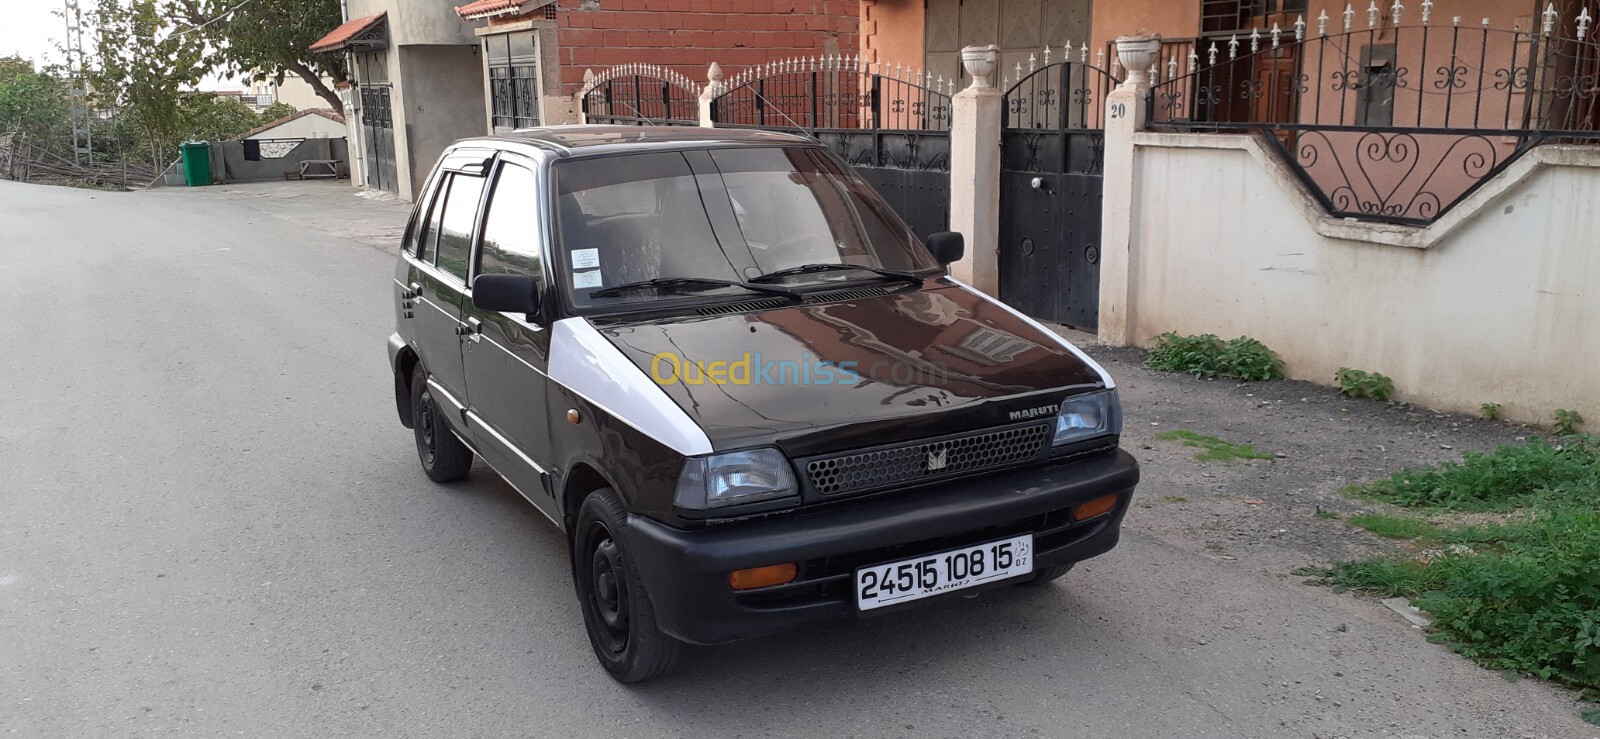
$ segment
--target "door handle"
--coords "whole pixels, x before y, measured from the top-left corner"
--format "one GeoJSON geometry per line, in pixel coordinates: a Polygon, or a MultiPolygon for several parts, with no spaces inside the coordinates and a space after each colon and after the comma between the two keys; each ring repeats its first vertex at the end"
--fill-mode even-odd
{"type": "Polygon", "coordinates": [[[409,286],[409,292],[405,297],[408,299],[414,299],[420,297],[422,293],[422,285],[418,282],[411,282],[409,286]]]}
{"type": "Polygon", "coordinates": [[[469,317],[462,331],[465,336],[473,342],[477,342],[481,341],[482,333],[481,321],[475,317],[469,317]]]}

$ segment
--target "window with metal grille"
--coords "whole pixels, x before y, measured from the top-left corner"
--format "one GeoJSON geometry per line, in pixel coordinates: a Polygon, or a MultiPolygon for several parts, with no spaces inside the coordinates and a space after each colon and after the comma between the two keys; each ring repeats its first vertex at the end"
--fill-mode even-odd
{"type": "Polygon", "coordinates": [[[488,65],[489,78],[487,82],[491,103],[493,129],[497,133],[538,126],[540,122],[539,110],[538,51],[537,31],[485,36],[483,43],[488,65]]]}

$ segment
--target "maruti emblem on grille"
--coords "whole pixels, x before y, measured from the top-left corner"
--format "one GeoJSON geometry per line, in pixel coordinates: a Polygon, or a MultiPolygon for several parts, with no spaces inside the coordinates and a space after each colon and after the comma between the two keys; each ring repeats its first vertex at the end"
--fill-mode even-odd
{"type": "Polygon", "coordinates": [[[931,472],[941,470],[945,468],[947,464],[947,448],[938,448],[928,451],[926,469],[931,472]]]}

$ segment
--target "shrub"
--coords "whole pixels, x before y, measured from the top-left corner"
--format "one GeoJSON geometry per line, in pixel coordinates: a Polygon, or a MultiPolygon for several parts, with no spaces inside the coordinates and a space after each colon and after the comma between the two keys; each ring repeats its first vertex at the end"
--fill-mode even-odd
{"type": "Polygon", "coordinates": [[[1502,417],[1502,406],[1498,403],[1485,403],[1480,406],[1480,412],[1483,418],[1490,421],[1499,421],[1502,417]]]}
{"type": "Polygon", "coordinates": [[[1368,398],[1381,401],[1390,401],[1394,391],[1393,381],[1388,377],[1379,373],[1369,373],[1362,370],[1342,368],[1336,373],[1335,381],[1339,386],[1342,393],[1353,398],[1368,398]]]}
{"type": "Polygon", "coordinates": [[[1503,511],[1554,500],[1579,501],[1591,507],[1600,506],[1600,437],[1582,435],[1557,446],[1537,437],[1524,445],[1505,445],[1491,454],[1464,452],[1460,462],[1447,462],[1436,466],[1405,469],[1389,477],[1354,489],[1357,495],[1404,506],[1473,511],[1503,511]]]}
{"type": "Polygon", "coordinates": [[[1578,412],[1559,408],[1553,415],[1554,424],[1552,428],[1558,435],[1576,435],[1584,423],[1584,419],[1578,412]]]}
{"type": "Polygon", "coordinates": [[[1147,358],[1147,367],[1161,371],[1184,372],[1200,379],[1213,379],[1219,376],[1226,376],[1248,381],[1260,381],[1283,378],[1282,361],[1267,347],[1259,341],[1248,337],[1241,337],[1225,342],[1213,333],[1186,337],[1168,331],[1155,337],[1156,344],[1147,358]]]}

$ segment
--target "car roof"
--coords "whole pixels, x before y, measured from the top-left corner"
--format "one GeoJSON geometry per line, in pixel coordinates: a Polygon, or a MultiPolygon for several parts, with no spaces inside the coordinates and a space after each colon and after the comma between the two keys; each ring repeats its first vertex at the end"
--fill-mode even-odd
{"type": "Polygon", "coordinates": [[[711,128],[690,126],[560,125],[518,130],[507,134],[472,138],[457,142],[456,147],[489,146],[495,148],[505,148],[509,145],[523,144],[553,152],[560,156],[591,155],[646,151],[660,151],[747,146],[800,145],[816,145],[815,141],[798,135],[764,130],[732,128],[711,128]]]}

